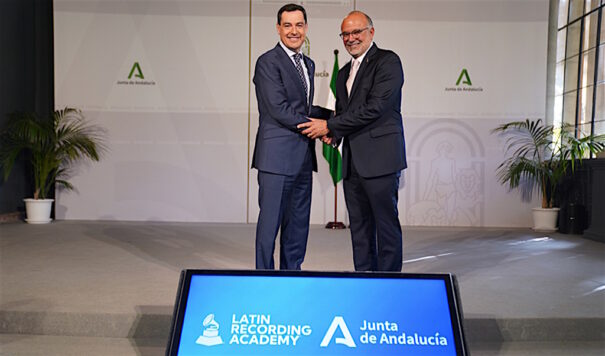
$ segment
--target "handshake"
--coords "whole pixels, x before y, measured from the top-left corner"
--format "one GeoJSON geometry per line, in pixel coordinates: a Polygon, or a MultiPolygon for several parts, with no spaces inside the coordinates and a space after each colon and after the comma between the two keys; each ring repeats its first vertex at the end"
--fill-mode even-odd
{"type": "Polygon", "coordinates": [[[310,121],[297,125],[297,129],[301,130],[301,134],[305,135],[311,139],[315,139],[320,138],[322,142],[330,145],[336,142],[336,141],[333,137],[329,136],[330,132],[327,126],[327,120],[315,118],[309,118],[310,121]]]}

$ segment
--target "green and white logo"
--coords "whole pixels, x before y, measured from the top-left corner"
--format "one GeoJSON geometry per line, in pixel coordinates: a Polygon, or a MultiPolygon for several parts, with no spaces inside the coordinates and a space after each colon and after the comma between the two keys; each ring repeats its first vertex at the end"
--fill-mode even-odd
{"type": "Polygon", "coordinates": [[[129,74],[128,79],[131,79],[133,75],[133,73],[135,77],[142,79],[144,79],[144,75],[143,75],[142,71],[138,62],[134,62],[134,63],[129,74]],[[136,75],[135,73],[136,70],[136,75]]]}
{"type": "Polygon", "coordinates": [[[456,86],[459,86],[461,82],[462,81],[462,84],[465,84],[469,86],[472,86],[472,83],[467,70],[466,68],[463,68],[456,82],[456,86]],[[463,80],[464,77],[464,82],[463,80]]]}
{"type": "Polygon", "coordinates": [[[147,86],[152,85],[156,85],[156,82],[153,80],[145,79],[140,63],[136,60],[131,67],[127,79],[119,80],[117,82],[118,85],[145,85],[147,86]]]}
{"type": "Polygon", "coordinates": [[[484,92],[482,87],[473,86],[473,84],[470,77],[469,72],[466,68],[462,68],[458,76],[454,86],[445,88],[445,92],[484,92]]]}

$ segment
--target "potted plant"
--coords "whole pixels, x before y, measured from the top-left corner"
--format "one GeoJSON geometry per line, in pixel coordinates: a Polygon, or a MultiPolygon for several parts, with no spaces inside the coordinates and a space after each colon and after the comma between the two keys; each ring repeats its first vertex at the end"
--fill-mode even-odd
{"type": "Polygon", "coordinates": [[[27,223],[47,223],[51,221],[50,216],[53,199],[48,199],[53,189],[57,185],[69,190],[74,188],[67,180],[70,170],[76,162],[87,159],[97,162],[104,148],[102,130],[95,126],[87,124],[81,111],[73,108],[66,108],[62,110],[55,110],[51,118],[42,118],[32,113],[10,113],[6,123],[0,131],[0,138],[2,143],[0,147],[0,163],[6,180],[9,176],[15,161],[20,154],[24,153],[31,164],[34,181],[34,196],[30,199],[25,199],[27,223]]]}
{"type": "Polygon", "coordinates": [[[554,206],[554,198],[561,181],[568,170],[573,174],[578,164],[591,153],[596,154],[605,149],[605,135],[587,135],[577,138],[575,132],[575,126],[568,124],[564,124],[560,127],[543,124],[541,120],[517,121],[503,124],[491,131],[505,137],[507,157],[498,167],[496,172],[500,182],[512,189],[519,188],[524,199],[529,200],[533,196],[534,188],[539,188],[539,193],[542,199],[542,207],[533,209],[534,229],[544,231],[555,231],[559,208],[554,206]]]}

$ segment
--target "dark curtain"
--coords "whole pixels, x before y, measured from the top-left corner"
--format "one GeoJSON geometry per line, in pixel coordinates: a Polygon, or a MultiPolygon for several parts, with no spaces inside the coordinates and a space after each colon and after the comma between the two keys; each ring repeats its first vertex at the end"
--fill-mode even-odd
{"type": "MultiPolygon", "coordinates": [[[[35,112],[42,117],[49,117],[54,109],[54,63],[53,40],[53,5],[52,0],[0,0],[0,125],[4,125],[8,113],[19,111],[35,112]]],[[[0,179],[0,214],[15,212],[24,210],[23,198],[32,197],[33,193],[31,171],[25,159],[21,157],[14,167],[8,180],[0,179]]]]}

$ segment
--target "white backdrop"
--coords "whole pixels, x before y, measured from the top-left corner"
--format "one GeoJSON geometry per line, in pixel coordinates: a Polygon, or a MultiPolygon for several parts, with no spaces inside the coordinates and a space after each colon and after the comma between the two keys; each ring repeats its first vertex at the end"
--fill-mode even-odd
{"type": "MultiPolygon", "coordinates": [[[[255,222],[258,213],[256,171],[248,168],[259,118],[252,79],[256,58],[277,43],[276,12],[284,2],[268,0],[194,1],[173,0],[153,1],[55,0],[55,74],[57,107],[75,106],[108,131],[109,149],[101,162],[80,167],[72,180],[78,191],[57,194],[57,217],[61,219],[87,219],[228,222],[255,222]]],[[[333,50],[338,48],[341,67],[349,59],[338,37],[341,19],[355,7],[368,13],[374,19],[376,45],[398,52],[404,65],[405,79],[402,108],[408,154],[409,167],[403,174],[400,195],[400,215],[403,225],[472,226],[531,226],[530,208],[538,202],[524,203],[516,192],[510,193],[496,181],[494,170],[502,159],[502,143],[488,132],[499,124],[509,120],[544,116],[545,104],[548,1],[498,1],[494,0],[442,1],[343,1],[304,1],[309,18],[310,51],[317,68],[315,104],[325,105],[334,57],[333,50]]],[[[318,143],[319,173],[315,174],[311,222],[324,224],[333,218],[333,187],[318,143]]],[[[339,220],[346,220],[342,189],[339,183],[339,220]]]]}

